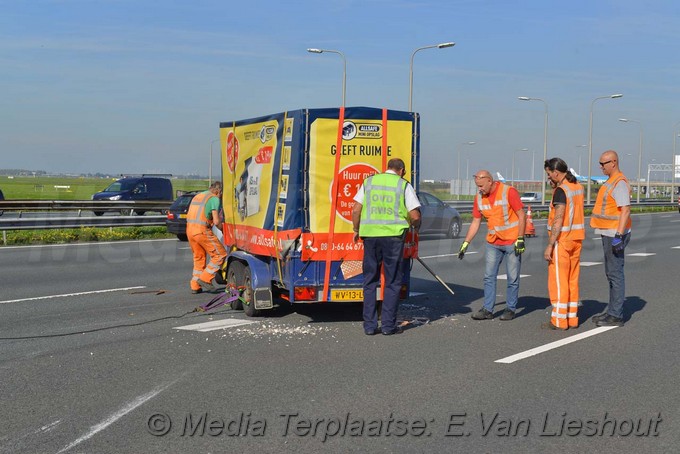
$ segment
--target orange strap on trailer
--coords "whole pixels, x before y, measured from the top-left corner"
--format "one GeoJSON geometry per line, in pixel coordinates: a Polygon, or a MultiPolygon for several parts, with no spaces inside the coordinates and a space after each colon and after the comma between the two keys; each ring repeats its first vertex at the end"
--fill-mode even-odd
{"type": "Polygon", "coordinates": [[[330,301],[329,287],[331,260],[331,253],[334,242],[334,233],[337,204],[337,199],[339,179],[340,159],[342,152],[342,134],[344,122],[345,107],[342,105],[339,110],[338,126],[336,146],[336,152],[334,168],[334,176],[332,188],[332,194],[329,233],[329,246],[326,255],[323,294],[319,301],[330,301]]]}
{"type": "MultiPolygon", "coordinates": [[[[382,112],[382,132],[383,130],[382,139],[382,172],[384,173],[387,169],[387,129],[387,109],[383,107],[382,112]]],[[[380,299],[384,299],[385,281],[384,269],[385,268],[381,267],[381,274],[380,299]]]]}

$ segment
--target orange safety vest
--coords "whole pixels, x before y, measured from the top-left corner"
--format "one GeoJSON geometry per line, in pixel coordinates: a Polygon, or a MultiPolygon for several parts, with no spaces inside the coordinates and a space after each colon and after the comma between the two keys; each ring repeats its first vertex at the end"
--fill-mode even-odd
{"type": "MultiPolygon", "coordinates": [[[[585,237],[584,212],[584,194],[583,187],[577,183],[570,183],[565,178],[559,187],[565,192],[566,198],[565,216],[563,222],[559,239],[567,241],[583,240],[585,237]]],[[[548,219],[548,231],[551,231],[554,215],[554,208],[551,203],[548,219]]]]}
{"type": "MultiPolygon", "coordinates": [[[[618,228],[621,211],[621,208],[617,206],[616,201],[612,195],[614,188],[620,181],[624,181],[630,193],[630,187],[626,177],[620,172],[610,175],[608,179],[599,190],[591,217],[590,226],[599,229],[610,229],[614,230],[618,228]]],[[[625,226],[626,231],[630,230],[633,221],[629,218],[625,226]]]]}
{"type": "Polygon", "coordinates": [[[212,224],[205,214],[205,206],[208,200],[212,197],[217,197],[209,191],[205,192],[202,192],[194,196],[189,207],[187,214],[187,232],[196,232],[196,233],[211,229],[212,224]]]}
{"type": "Polygon", "coordinates": [[[481,213],[487,220],[488,227],[487,242],[493,243],[498,239],[504,241],[515,240],[519,235],[519,222],[517,214],[511,208],[508,201],[508,192],[510,188],[499,181],[496,190],[496,196],[493,206],[489,203],[489,196],[483,197],[481,193],[477,195],[477,205],[481,213]]]}

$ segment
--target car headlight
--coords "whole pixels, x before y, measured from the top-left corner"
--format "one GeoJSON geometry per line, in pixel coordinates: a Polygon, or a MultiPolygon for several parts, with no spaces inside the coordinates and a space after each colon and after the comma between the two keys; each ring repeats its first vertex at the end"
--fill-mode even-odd
{"type": "Polygon", "coordinates": [[[113,196],[108,199],[110,200],[120,200],[122,196],[120,195],[115,195],[117,196],[113,196]]]}

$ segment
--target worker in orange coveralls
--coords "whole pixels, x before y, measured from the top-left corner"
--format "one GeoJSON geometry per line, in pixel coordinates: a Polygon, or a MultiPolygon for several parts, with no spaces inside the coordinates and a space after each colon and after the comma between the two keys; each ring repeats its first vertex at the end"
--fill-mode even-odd
{"type": "Polygon", "coordinates": [[[544,252],[544,258],[548,263],[548,287],[552,310],[550,322],[544,326],[550,329],[578,328],[578,315],[580,260],[582,241],[585,237],[583,188],[570,171],[565,161],[559,158],[552,158],[544,162],[544,168],[553,188],[553,193],[547,225],[549,232],[548,244],[544,252]]]}
{"type": "Polygon", "coordinates": [[[212,226],[215,225],[221,228],[222,220],[220,213],[220,201],[222,196],[223,188],[221,181],[216,181],[211,184],[209,189],[194,196],[188,210],[186,231],[189,243],[193,253],[193,274],[190,282],[191,292],[195,294],[205,291],[216,290],[213,280],[216,273],[221,267],[227,255],[225,248],[221,242],[212,231],[212,226]],[[206,255],[210,256],[210,260],[206,265],[206,255]]]}

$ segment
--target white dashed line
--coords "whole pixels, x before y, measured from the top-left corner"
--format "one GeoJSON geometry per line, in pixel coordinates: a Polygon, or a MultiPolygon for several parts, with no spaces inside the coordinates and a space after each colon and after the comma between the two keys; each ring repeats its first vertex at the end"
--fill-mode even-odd
{"type": "Polygon", "coordinates": [[[656,253],[630,253],[632,254],[627,254],[627,256],[632,257],[644,257],[656,255],[656,253]]]}
{"type": "Polygon", "coordinates": [[[604,262],[589,262],[585,261],[587,262],[580,262],[580,266],[586,267],[598,265],[602,264],[604,262]]]}
{"type": "Polygon", "coordinates": [[[226,320],[221,320],[201,323],[176,327],[172,328],[178,330],[183,330],[205,332],[229,328],[251,324],[260,322],[253,321],[233,319],[224,319],[226,320]]]}
{"type": "Polygon", "coordinates": [[[612,326],[610,327],[599,327],[580,334],[563,339],[513,355],[494,361],[497,363],[509,364],[556,348],[584,339],[607,331],[616,328],[616,326],[612,326]]]}
{"type": "Polygon", "coordinates": [[[99,290],[64,294],[52,295],[37,297],[19,299],[11,300],[0,301],[0,304],[14,303],[17,302],[32,301],[46,299],[58,298],[76,296],[105,293],[130,290],[140,289],[147,288],[144,286],[133,286],[135,287],[130,287],[110,289],[99,290]]]}

